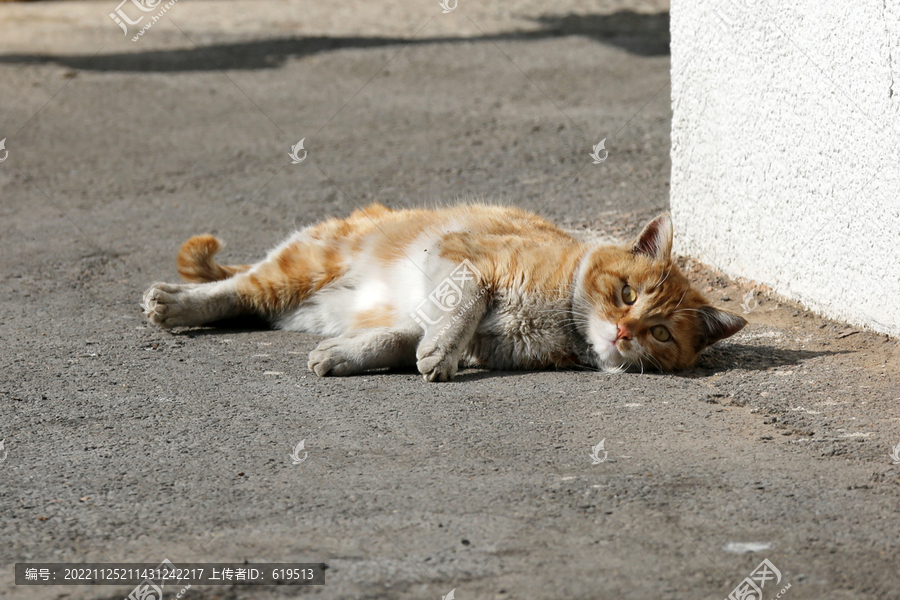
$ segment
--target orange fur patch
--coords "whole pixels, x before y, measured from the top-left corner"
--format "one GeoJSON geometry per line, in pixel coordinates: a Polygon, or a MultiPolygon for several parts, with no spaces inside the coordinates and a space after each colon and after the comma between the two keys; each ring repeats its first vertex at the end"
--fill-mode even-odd
{"type": "Polygon", "coordinates": [[[251,310],[262,315],[272,316],[280,314],[295,307],[311,295],[337,279],[346,272],[346,264],[339,248],[326,243],[313,244],[294,242],[281,250],[272,260],[261,263],[252,272],[237,280],[238,290],[242,302],[251,310]]]}
{"type": "Polygon", "coordinates": [[[392,307],[388,305],[383,305],[375,308],[362,311],[354,315],[351,329],[361,329],[379,327],[391,327],[395,325],[396,321],[394,311],[392,307]]]}

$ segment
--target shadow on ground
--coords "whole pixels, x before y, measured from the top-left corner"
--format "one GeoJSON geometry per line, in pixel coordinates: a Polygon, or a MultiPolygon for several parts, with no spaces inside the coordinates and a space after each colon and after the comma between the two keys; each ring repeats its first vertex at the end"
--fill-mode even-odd
{"type": "Polygon", "coordinates": [[[291,58],[298,58],[324,52],[346,49],[362,49],[385,46],[422,45],[456,43],[523,41],[568,36],[583,36],[640,56],[661,56],[669,54],[669,12],[643,14],[626,10],[607,15],[542,16],[534,20],[543,26],[537,31],[511,32],[473,37],[445,37],[418,39],[379,37],[295,37],[199,46],[192,49],[160,50],[143,52],[93,55],[12,54],[0,56],[0,64],[30,64],[53,63],[77,70],[104,72],[177,72],[223,70],[252,70],[278,68],[291,58]]]}
{"type": "MultiPolygon", "coordinates": [[[[785,366],[797,366],[804,362],[820,357],[852,353],[848,351],[820,351],[800,350],[726,342],[714,345],[703,352],[694,368],[676,373],[662,373],[649,368],[645,374],[672,375],[691,379],[704,377],[737,369],[756,371],[766,371],[785,366]]],[[[202,327],[173,331],[172,335],[189,338],[273,330],[267,321],[253,317],[242,317],[218,322],[202,327]]],[[[534,371],[496,371],[468,368],[459,373],[453,381],[468,381],[530,374],[534,371]]],[[[379,369],[360,374],[362,376],[376,372],[389,373],[417,373],[415,368],[407,369],[379,369]]],[[[577,371],[595,370],[587,367],[567,369],[577,371]]]]}
{"type": "Polygon", "coordinates": [[[171,331],[172,335],[190,338],[207,336],[212,335],[220,335],[242,333],[246,333],[258,331],[274,330],[267,320],[253,316],[243,316],[241,317],[219,321],[200,327],[195,327],[171,331]]]}
{"type": "Polygon", "coordinates": [[[849,353],[849,351],[820,351],[796,350],[766,346],[749,345],[737,343],[725,343],[710,347],[701,355],[694,369],[687,373],[689,377],[705,376],[739,368],[747,370],[764,371],[783,366],[795,366],[812,359],[824,356],[849,353]]]}

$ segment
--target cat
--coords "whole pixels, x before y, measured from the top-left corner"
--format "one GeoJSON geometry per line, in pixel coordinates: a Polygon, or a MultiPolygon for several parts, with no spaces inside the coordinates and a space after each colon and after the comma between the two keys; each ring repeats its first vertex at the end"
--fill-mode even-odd
{"type": "Polygon", "coordinates": [[[223,245],[212,235],[193,236],[182,247],[177,258],[178,271],[187,284],[155,283],[144,293],[141,305],[150,322],[166,328],[199,325],[244,315],[259,315],[277,328],[329,336],[309,354],[308,368],[320,376],[342,376],[378,369],[416,366],[427,381],[452,380],[460,365],[502,370],[577,367],[613,372],[651,368],[669,372],[692,366],[704,348],[739,331],[747,323],[741,316],[712,307],[679,270],[671,255],[673,231],[671,217],[665,212],[648,223],[631,245],[588,245],[531,212],[509,207],[468,205],[432,210],[417,209],[393,210],[376,203],[343,219],[333,218],[294,233],[256,265],[219,266],[213,258],[223,245]]]}

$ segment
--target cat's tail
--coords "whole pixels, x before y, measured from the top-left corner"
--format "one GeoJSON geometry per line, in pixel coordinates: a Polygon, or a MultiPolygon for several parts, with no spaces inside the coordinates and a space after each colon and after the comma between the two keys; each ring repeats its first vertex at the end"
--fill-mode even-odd
{"type": "Polygon", "coordinates": [[[177,256],[177,270],[184,280],[194,283],[205,283],[226,279],[236,274],[251,269],[249,265],[222,266],[216,263],[212,257],[224,246],[214,235],[205,234],[192,237],[183,244],[177,256]]]}

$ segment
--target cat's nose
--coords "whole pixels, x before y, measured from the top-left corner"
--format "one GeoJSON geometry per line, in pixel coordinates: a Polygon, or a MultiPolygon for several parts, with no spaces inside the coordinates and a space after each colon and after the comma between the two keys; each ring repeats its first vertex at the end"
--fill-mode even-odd
{"type": "Polygon", "coordinates": [[[632,339],[632,335],[628,328],[624,324],[620,323],[616,326],[618,331],[616,341],[623,339],[630,340],[632,339]]]}

